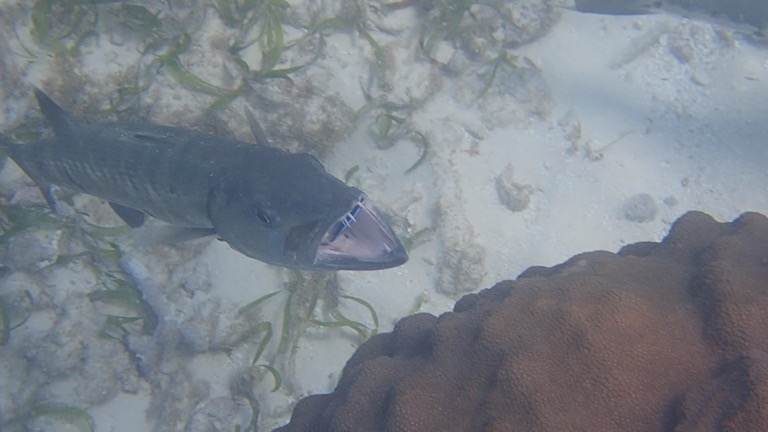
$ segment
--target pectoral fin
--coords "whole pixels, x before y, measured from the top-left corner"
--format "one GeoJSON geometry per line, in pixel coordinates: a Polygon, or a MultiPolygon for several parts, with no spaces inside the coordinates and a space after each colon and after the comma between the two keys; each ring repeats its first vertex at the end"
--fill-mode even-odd
{"type": "Polygon", "coordinates": [[[142,212],[133,208],[112,202],[108,202],[110,206],[121,219],[128,225],[133,228],[137,228],[143,225],[146,215],[142,212]]]}
{"type": "Polygon", "coordinates": [[[134,246],[140,249],[145,249],[162,244],[169,245],[179,245],[186,242],[195,240],[217,234],[213,228],[194,228],[180,227],[162,224],[158,225],[149,225],[133,231],[134,246]]]}

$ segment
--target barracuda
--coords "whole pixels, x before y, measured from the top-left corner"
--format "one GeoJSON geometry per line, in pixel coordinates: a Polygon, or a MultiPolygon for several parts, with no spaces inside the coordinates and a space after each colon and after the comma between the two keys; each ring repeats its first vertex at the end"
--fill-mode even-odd
{"type": "Polygon", "coordinates": [[[10,156],[41,188],[56,185],[105,199],[129,225],[136,227],[149,215],[173,225],[215,234],[236,250],[260,261],[291,268],[315,270],[377,270],[401,265],[407,261],[407,253],[390,226],[365,193],[330,175],[316,158],[308,154],[293,154],[266,145],[263,141],[258,145],[177,128],[150,124],[102,123],[90,124],[76,121],[40,90],[35,90],[35,94],[42,112],[54,130],[55,137],[25,145],[0,141],[10,156]]]}

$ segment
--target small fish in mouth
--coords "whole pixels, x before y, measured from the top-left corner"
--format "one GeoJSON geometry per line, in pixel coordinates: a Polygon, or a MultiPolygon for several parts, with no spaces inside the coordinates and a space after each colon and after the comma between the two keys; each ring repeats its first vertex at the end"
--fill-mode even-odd
{"type": "Polygon", "coordinates": [[[291,268],[311,270],[376,270],[399,266],[408,260],[407,252],[391,227],[366,194],[329,174],[318,160],[309,154],[293,154],[268,146],[262,132],[251,117],[252,127],[259,145],[173,127],[150,124],[106,123],[90,124],[76,121],[39,89],[35,94],[42,111],[55,133],[55,137],[24,145],[10,142],[0,136],[0,146],[42,189],[54,185],[93,195],[107,200],[120,217],[133,227],[142,225],[147,214],[175,226],[217,236],[241,253],[267,263],[291,268]]]}
{"type": "Polygon", "coordinates": [[[392,243],[379,241],[368,233],[372,232],[387,232],[388,227],[366,195],[362,194],[359,199],[357,204],[323,235],[317,254],[317,260],[327,263],[342,262],[349,259],[350,251],[354,252],[358,259],[373,260],[380,256],[388,256],[394,252],[392,243]]]}

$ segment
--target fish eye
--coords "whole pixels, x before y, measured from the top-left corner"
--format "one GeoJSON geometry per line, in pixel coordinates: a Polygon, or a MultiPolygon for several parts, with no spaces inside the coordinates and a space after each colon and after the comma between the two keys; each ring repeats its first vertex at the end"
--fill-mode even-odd
{"type": "Polygon", "coordinates": [[[278,217],[272,212],[257,205],[253,205],[251,209],[257,220],[262,224],[268,227],[274,228],[278,225],[278,217]]]}

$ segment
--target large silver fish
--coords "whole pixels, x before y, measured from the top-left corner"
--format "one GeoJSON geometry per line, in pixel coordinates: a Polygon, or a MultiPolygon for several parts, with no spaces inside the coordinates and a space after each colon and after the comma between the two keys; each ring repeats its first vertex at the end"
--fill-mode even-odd
{"type": "Polygon", "coordinates": [[[703,20],[737,29],[764,39],[768,30],[768,0],[624,0],[575,0],[575,9],[580,12],[616,15],[627,15],[657,13],[669,13],[689,18],[703,20]]]}
{"type": "Polygon", "coordinates": [[[257,145],[172,127],[147,124],[104,123],[89,124],[76,121],[44,93],[36,89],[35,94],[42,112],[56,133],[53,138],[25,145],[0,140],[12,159],[40,186],[57,185],[105,199],[130,226],[140,226],[147,214],[176,226],[210,230],[239,252],[261,261],[290,268],[317,270],[373,270],[393,267],[406,263],[408,256],[402,244],[366,194],[330,175],[316,158],[307,154],[294,154],[263,145],[257,145]]]}

